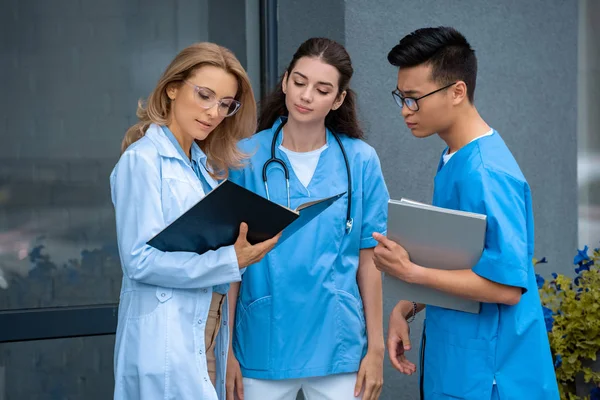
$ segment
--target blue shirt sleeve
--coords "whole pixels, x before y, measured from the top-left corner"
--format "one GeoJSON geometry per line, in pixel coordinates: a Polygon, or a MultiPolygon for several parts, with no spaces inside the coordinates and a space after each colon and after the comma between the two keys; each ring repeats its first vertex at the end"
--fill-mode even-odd
{"type": "Polygon", "coordinates": [[[376,246],[377,242],[371,235],[376,232],[386,236],[387,232],[387,221],[389,193],[385,183],[379,159],[374,149],[370,147],[371,153],[363,168],[362,175],[362,213],[360,249],[371,248],[376,246]]]}
{"type": "Polygon", "coordinates": [[[228,246],[199,255],[191,252],[163,252],[146,244],[148,240],[161,231],[165,226],[161,200],[161,177],[155,162],[147,156],[132,150],[124,152],[111,177],[112,200],[115,208],[118,245],[124,272],[130,279],[153,285],[174,288],[198,288],[209,287],[241,280],[237,257],[233,246],[228,246]]]}
{"type": "Polygon", "coordinates": [[[483,170],[470,174],[468,181],[462,182],[458,192],[460,197],[459,204],[461,210],[483,214],[487,215],[487,224],[484,250],[480,259],[473,269],[475,273],[482,277],[500,284],[522,288],[523,293],[527,291],[528,265],[531,261],[528,254],[527,210],[524,183],[504,173],[487,170],[483,170]]]}

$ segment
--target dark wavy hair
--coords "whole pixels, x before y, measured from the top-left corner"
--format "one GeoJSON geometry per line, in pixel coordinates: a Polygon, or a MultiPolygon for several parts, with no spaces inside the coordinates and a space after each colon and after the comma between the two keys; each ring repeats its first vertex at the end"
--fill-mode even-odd
{"type": "MultiPolygon", "coordinates": [[[[358,123],[356,107],[356,94],[348,87],[354,71],[349,54],[342,45],[330,39],[324,38],[311,38],[300,45],[286,70],[288,79],[298,60],[304,57],[317,58],[336,68],[340,75],[338,84],[339,88],[338,95],[346,90],[346,96],[342,105],[336,110],[331,110],[325,118],[325,125],[331,130],[337,133],[342,133],[353,138],[363,138],[364,134],[358,123]]],[[[282,83],[285,75],[283,73],[275,89],[260,102],[259,106],[258,131],[269,129],[279,117],[289,115],[285,102],[285,95],[282,89],[282,83]]]]}
{"type": "Polygon", "coordinates": [[[464,36],[454,28],[448,27],[436,27],[419,29],[402,38],[399,43],[388,53],[388,61],[393,65],[400,68],[407,68],[429,63],[432,67],[432,79],[443,86],[459,80],[466,83],[468,100],[473,103],[476,84],[477,68],[477,60],[474,51],[464,36]]]}

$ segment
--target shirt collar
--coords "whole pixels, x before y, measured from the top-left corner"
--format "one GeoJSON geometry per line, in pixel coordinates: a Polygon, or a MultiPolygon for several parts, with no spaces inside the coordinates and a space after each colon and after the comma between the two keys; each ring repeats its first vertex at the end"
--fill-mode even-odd
{"type": "MultiPolygon", "coordinates": [[[[271,129],[274,135],[275,133],[280,125],[281,126],[284,122],[285,120],[287,123],[287,116],[282,116],[278,118],[277,118],[274,123],[271,129]]],[[[325,146],[329,146],[330,142],[330,141],[334,139],[332,132],[326,126],[326,142],[325,146]]],[[[281,144],[283,140],[283,135],[281,131],[280,131],[276,141],[276,147],[278,148],[281,144]]],[[[282,130],[285,129],[285,125],[282,129],[282,130]]]]}
{"type": "MultiPolygon", "coordinates": [[[[166,126],[161,126],[163,132],[168,139],[171,144],[176,150],[180,158],[189,164],[190,160],[185,153],[177,140],[175,136],[170,129],[166,126]]],[[[205,165],[205,160],[207,157],[205,154],[194,140],[191,147],[191,159],[200,164],[205,165]]]]}

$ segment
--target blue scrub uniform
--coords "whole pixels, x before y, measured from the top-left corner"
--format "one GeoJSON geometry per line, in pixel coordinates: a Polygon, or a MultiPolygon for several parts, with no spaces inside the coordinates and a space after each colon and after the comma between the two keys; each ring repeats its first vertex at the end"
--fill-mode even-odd
{"type": "Polygon", "coordinates": [[[481,138],[460,149],[445,165],[441,160],[436,178],[433,202],[436,206],[487,214],[487,230],[484,253],[472,271],[480,276],[498,283],[521,288],[523,292],[520,302],[514,306],[498,304],[482,304],[480,314],[471,314],[427,305],[423,375],[424,400],[451,399],[484,400],[496,397],[500,399],[555,400],[559,395],[532,262],[534,247],[534,230],[530,188],[513,156],[498,133],[494,132],[491,136],[481,138]],[[493,388],[494,379],[497,385],[493,388]]]}
{"type": "MultiPolygon", "coordinates": [[[[233,346],[244,377],[273,380],[321,376],[358,371],[360,363],[367,349],[365,316],[357,282],[357,274],[360,249],[376,247],[373,232],[386,233],[388,192],[383,177],[379,160],[374,149],[362,141],[339,134],[347,154],[353,181],[352,205],[353,229],[346,235],[347,194],[318,217],[271,251],[262,261],[249,267],[243,276],[236,312],[236,323],[233,346]]],[[[327,131],[327,147],[321,154],[313,178],[305,188],[295,174],[285,154],[279,148],[283,135],[279,135],[275,154],[287,164],[290,175],[291,208],[297,208],[300,204],[347,191],[347,174],[342,152],[331,132],[327,131]]],[[[272,128],[258,133],[241,143],[242,150],[252,155],[249,166],[240,171],[234,171],[230,179],[266,198],[261,168],[270,157],[271,145],[275,130],[282,123],[280,118],[272,128]]],[[[272,163],[267,171],[270,199],[282,205],[287,205],[286,184],[282,168],[272,163]]]]}

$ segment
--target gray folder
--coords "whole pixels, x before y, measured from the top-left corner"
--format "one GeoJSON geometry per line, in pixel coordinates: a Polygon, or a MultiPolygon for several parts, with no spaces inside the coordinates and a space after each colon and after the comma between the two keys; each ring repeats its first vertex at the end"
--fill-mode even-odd
{"type": "MultiPolygon", "coordinates": [[[[423,267],[448,270],[469,269],[476,265],[481,256],[485,244],[486,221],[485,215],[441,208],[405,199],[400,201],[390,200],[388,204],[388,237],[403,246],[409,254],[411,261],[423,267]]],[[[400,300],[405,300],[473,313],[480,313],[480,303],[416,284],[409,284],[399,279],[386,275],[383,284],[384,292],[400,300]]]]}

